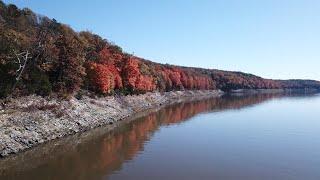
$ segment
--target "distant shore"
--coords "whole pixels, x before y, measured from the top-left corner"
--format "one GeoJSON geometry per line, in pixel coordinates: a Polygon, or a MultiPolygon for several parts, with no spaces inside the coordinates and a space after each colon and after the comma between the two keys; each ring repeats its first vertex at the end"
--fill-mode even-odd
{"type": "Polygon", "coordinates": [[[229,91],[229,93],[242,95],[242,94],[246,94],[269,93],[302,93],[313,93],[320,92],[319,89],[311,88],[307,88],[303,89],[243,89],[233,90],[229,91]]]}

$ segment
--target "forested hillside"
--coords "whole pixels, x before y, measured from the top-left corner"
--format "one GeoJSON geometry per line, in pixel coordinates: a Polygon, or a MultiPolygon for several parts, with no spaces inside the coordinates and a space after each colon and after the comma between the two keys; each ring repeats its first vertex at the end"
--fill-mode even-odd
{"type": "Polygon", "coordinates": [[[20,95],[37,94],[45,96],[55,92],[64,97],[76,94],[81,89],[101,94],[124,93],[122,94],[142,93],[150,91],[161,91],[203,89],[216,89],[229,90],[233,89],[290,88],[320,88],[319,81],[304,81],[300,80],[280,81],[264,79],[250,74],[207,69],[183,67],[157,63],[123,52],[121,48],[105,39],[90,32],[76,32],[66,25],[49,18],[36,14],[29,9],[19,9],[14,5],[7,5],[0,1],[0,97],[5,97],[9,95],[20,95]]]}

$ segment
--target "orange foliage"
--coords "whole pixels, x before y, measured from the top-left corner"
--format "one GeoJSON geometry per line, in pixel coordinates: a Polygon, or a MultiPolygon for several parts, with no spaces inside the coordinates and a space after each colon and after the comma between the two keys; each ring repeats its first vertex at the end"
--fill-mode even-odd
{"type": "Polygon", "coordinates": [[[124,78],[127,84],[132,90],[137,91],[144,91],[144,92],[148,91],[152,91],[156,89],[155,81],[154,81],[153,77],[145,75],[142,75],[139,68],[139,60],[136,58],[129,57],[126,61],[124,68],[125,77],[124,78]]]}
{"type": "Polygon", "coordinates": [[[112,55],[108,49],[107,48],[103,48],[99,53],[99,59],[98,63],[93,62],[89,62],[88,65],[88,76],[91,83],[96,89],[96,91],[98,91],[105,94],[109,94],[110,93],[114,90],[123,88],[122,77],[121,79],[120,73],[120,69],[115,66],[115,61],[112,57],[112,55]]]}
{"type": "Polygon", "coordinates": [[[93,86],[97,88],[96,90],[102,93],[106,94],[111,93],[111,91],[115,89],[119,89],[123,87],[121,78],[114,66],[95,63],[90,62],[88,66],[89,71],[88,75],[90,79],[93,86]]]}

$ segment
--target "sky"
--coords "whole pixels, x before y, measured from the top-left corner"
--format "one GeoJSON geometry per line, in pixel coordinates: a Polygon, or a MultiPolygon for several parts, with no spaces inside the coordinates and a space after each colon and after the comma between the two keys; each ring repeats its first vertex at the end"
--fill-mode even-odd
{"type": "Polygon", "coordinates": [[[77,31],[88,30],[99,35],[120,46],[127,52],[156,62],[187,66],[247,72],[267,78],[280,79],[311,79],[320,80],[320,1],[316,0],[89,0],[54,0],[50,1],[36,0],[4,0],[5,3],[12,3],[21,8],[27,7],[39,14],[45,15],[58,21],[69,25],[77,31]]]}

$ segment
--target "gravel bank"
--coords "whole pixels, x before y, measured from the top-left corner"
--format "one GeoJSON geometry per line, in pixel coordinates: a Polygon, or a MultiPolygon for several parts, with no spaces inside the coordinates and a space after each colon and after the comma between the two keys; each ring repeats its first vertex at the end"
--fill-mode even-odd
{"type": "Polygon", "coordinates": [[[79,100],[75,98],[68,100],[47,99],[37,96],[28,96],[14,99],[5,107],[0,107],[0,155],[2,157],[22,151],[37,145],[51,140],[80,132],[86,131],[93,128],[105,125],[110,125],[142,111],[153,108],[192,99],[216,97],[222,95],[222,91],[209,90],[211,91],[180,91],[160,93],[159,92],[143,94],[144,95],[122,96],[117,97],[113,96],[98,98],[93,98],[85,96],[79,100]]]}

